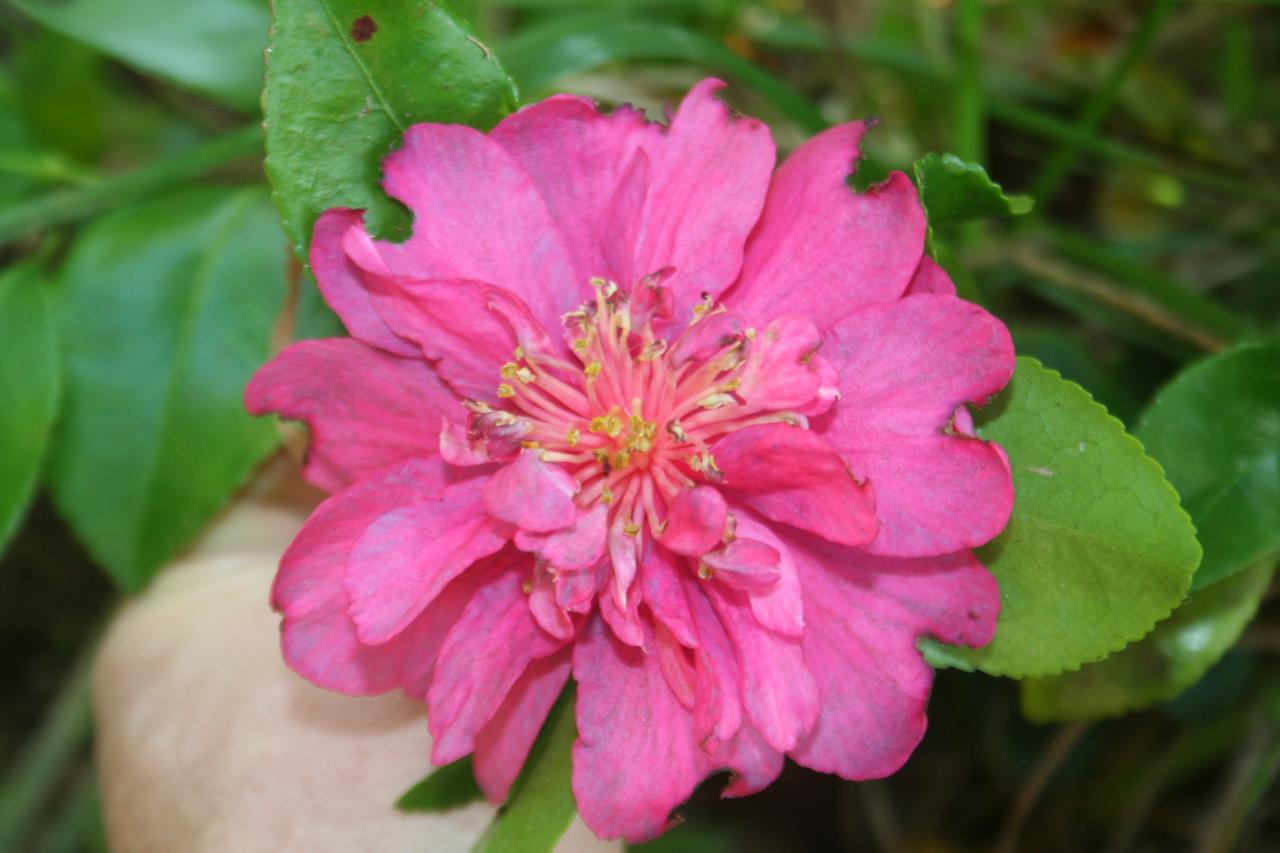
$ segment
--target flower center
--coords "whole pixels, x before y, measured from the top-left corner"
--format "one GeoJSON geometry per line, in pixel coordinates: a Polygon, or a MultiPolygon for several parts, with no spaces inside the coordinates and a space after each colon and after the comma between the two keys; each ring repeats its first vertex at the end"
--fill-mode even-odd
{"type": "Polygon", "coordinates": [[[469,401],[471,438],[484,441],[493,459],[510,459],[522,449],[537,449],[543,461],[562,464],[578,483],[577,504],[584,509],[600,502],[610,507],[610,527],[619,519],[627,534],[634,536],[647,527],[655,537],[663,531],[666,506],[696,479],[715,481],[721,476],[708,445],[726,432],[757,423],[782,421],[805,426],[803,416],[787,412],[764,413],[739,396],[755,331],[741,328],[706,297],[694,310],[694,323],[671,345],[654,334],[654,320],[666,295],[651,276],[639,285],[632,300],[611,282],[593,278],[594,299],[564,317],[577,365],[549,354],[516,350],[513,360],[502,367],[497,407],[469,401]]]}

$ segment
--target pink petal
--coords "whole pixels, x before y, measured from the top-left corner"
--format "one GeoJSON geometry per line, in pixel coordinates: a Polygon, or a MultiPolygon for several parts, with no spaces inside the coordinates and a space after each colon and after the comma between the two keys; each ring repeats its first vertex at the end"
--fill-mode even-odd
{"type": "Polygon", "coordinates": [[[576,631],[576,626],[566,609],[557,602],[556,587],[553,577],[546,567],[535,563],[532,582],[529,591],[529,609],[535,620],[542,629],[555,638],[566,641],[572,639],[576,631]]]}
{"type": "Polygon", "coordinates": [[[738,538],[720,550],[705,554],[701,559],[702,563],[714,571],[717,579],[736,589],[749,592],[758,592],[770,589],[779,582],[781,574],[779,567],[780,553],[772,546],[756,540],[738,538]]]}
{"type": "Polygon", "coordinates": [[[571,652],[567,649],[549,656],[533,661],[511,689],[506,698],[490,720],[475,738],[473,769],[477,784],[490,802],[496,804],[503,801],[521,769],[548,713],[563,689],[571,670],[571,652]]]}
{"type": "Polygon", "coordinates": [[[410,648],[420,649],[424,664],[435,660],[435,645],[417,645],[423,631],[430,631],[436,616],[431,608],[401,635],[381,645],[365,645],[358,640],[355,625],[348,614],[349,600],[342,582],[349,554],[367,527],[384,513],[419,500],[444,486],[445,466],[437,460],[410,460],[329,498],[315,510],[283,556],[271,595],[272,606],[283,614],[282,645],[285,660],[292,669],[321,686],[349,694],[370,695],[388,691],[400,683],[410,648]]]}
{"type": "Polygon", "coordinates": [[[733,768],[733,777],[722,793],[723,797],[742,797],[767,788],[780,775],[784,762],[784,754],[770,746],[753,726],[747,723],[741,726],[733,740],[720,746],[717,752],[721,765],[733,768]]]}
{"type": "Polygon", "coordinates": [[[481,495],[486,483],[481,478],[453,484],[431,496],[383,513],[365,529],[349,556],[343,584],[351,600],[350,613],[362,642],[375,645],[395,637],[454,579],[479,559],[499,551],[511,537],[511,527],[487,515],[481,495]]]}
{"type": "Polygon", "coordinates": [[[820,711],[820,699],[816,684],[806,665],[799,637],[786,636],[761,625],[756,618],[745,594],[719,585],[707,586],[708,595],[728,635],[737,649],[742,681],[741,688],[748,716],[769,745],[782,752],[790,751],[812,727],[820,711]]]}
{"type": "MultiPolygon", "coordinates": [[[[762,626],[788,636],[800,636],[804,629],[803,602],[797,573],[788,549],[771,527],[749,511],[737,510],[735,514],[737,535],[771,549],[778,557],[775,567],[776,582],[761,589],[747,590],[747,595],[753,615],[762,626]]],[[[717,575],[717,580],[725,581],[717,575]]]]}
{"type": "Polygon", "coordinates": [[[925,254],[921,259],[904,295],[927,294],[956,296],[956,288],[943,268],[934,261],[929,255],[925,254]]]}
{"type": "Polygon", "coordinates": [[[625,607],[618,603],[618,599],[615,595],[607,594],[600,597],[599,602],[600,614],[613,633],[621,642],[634,647],[642,647],[645,643],[645,629],[639,613],[640,596],[634,588],[627,597],[625,607]]]}
{"type": "Polygon", "coordinates": [[[309,263],[324,300],[339,317],[349,332],[360,341],[388,352],[403,356],[417,356],[418,348],[392,331],[374,307],[362,279],[360,270],[349,258],[344,247],[344,237],[354,228],[364,233],[362,211],[334,208],[324,212],[317,221],[313,231],[309,255],[309,263]]]}
{"type": "Polygon", "coordinates": [[[700,362],[708,360],[718,353],[742,339],[745,328],[739,318],[733,315],[721,312],[704,317],[688,327],[676,337],[667,355],[667,359],[672,366],[679,367],[690,362],[700,362]]]}
{"type": "Polygon", "coordinates": [[[498,470],[489,480],[484,489],[484,504],[491,515],[525,530],[537,533],[546,533],[570,527],[576,521],[577,513],[573,498],[577,488],[576,482],[561,466],[542,462],[536,450],[525,450],[511,463],[498,470]]]}
{"type": "Polygon", "coordinates": [[[923,251],[927,224],[914,187],[905,175],[895,172],[885,183],[858,194],[846,182],[860,156],[859,143],[867,126],[860,122],[836,126],[810,139],[788,157],[775,174],[759,224],[748,242],[740,280],[726,301],[730,309],[752,322],[762,322],[788,312],[813,318],[825,328],[861,306],[893,300],[905,291],[923,251]]]}
{"type": "Polygon", "coordinates": [[[652,180],[644,207],[634,269],[643,275],[671,265],[676,272],[667,283],[675,298],[675,321],[682,324],[691,319],[691,310],[705,292],[713,298],[732,283],[740,270],[744,244],[762,209],[775,159],[775,150],[768,128],[755,118],[737,117],[714,95],[725,83],[710,78],[697,84],[683,100],[672,121],[663,150],[651,167],[652,180]]]}
{"type": "Polygon", "coordinates": [[[434,361],[441,376],[461,397],[495,403],[503,364],[512,361],[518,347],[530,353],[554,352],[554,344],[535,319],[531,309],[519,297],[492,285],[474,281],[395,279],[366,274],[372,301],[392,328],[421,347],[421,352],[434,361]]]}
{"type": "Polygon", "coordinates": [[[687,577],[682,580],[687,592],[688,605],[695,621],[698,643],[695,653],[695,668],[698,677],[694,712],[694,731],[700,745],[713,749],[731,740],[743,726],[742,683],[737,650],[729,638],[720,619],[708,598],[704,582],[687,577]]]}
{"type": "Polygon", "coordinates": [[[245,389],[246,409],[255,416],[275,412],[285,418],[306,422],[311,438],[303,472],[307,482],[332,493],[391,464],[408,458],[436,456],[441,417],[465,414],[458,400],[423,360],[395,357],[350,338],[302,341],[288,347],[258,371],[245,389]]]}
{"type": "Polygon", "coordinates": [[[640,543],[637,537],[627,533],[624,518],[620,515],[615,518],[607,536],[607,547],[612,570],[611,594],[614,600],[621,607],[627,607],[628,592],[636,575],[640,557],[640,543]]]}
{"type": "MultiPolygon", "coordinates": [[[[647,121],[641,112],[624,107],[604,116],[588,99],[558,94],[506,117],[490,133],[492,139],[503,146],[533,180],[572,256],[579,282],[596,275],[629,287],[637,276],[628,256],[622,265],[611,248],[619,236],[600,227],[607,219],[619,213],[631,219],[639,218],[640,206],[616,205],[616,196],[637,150],[656,155],[664,143],[662,126],[647,121]]],[[[639,187],[641,205],[648,178],[639,187]]]]}
{"type": "Polygon", "coordinates": [[[791,550],[800,571],[808,623],[804,638],[804,657],[818,683],[822,698],[822,712],[812,732],[790,754],[796,761],[818,771],[836,773],[850,780],[877,778],[892,774],[905,762],[923,735],[932,673],[916,649],[916,638],[925,633],[946,642],[981,645],[993,635],[1000,597],[993,577],[966,552],[917,560],[880,558],[799,535],[790,537],[791,550]]]}
{"type": "Polygon", "coordinates": [[[1014,367],[1013,344],[1003,324],[979,307],[950,296],[920,295],[856,311],[829,331],[824,352],[840,370],[842,400],[813,428],[840,450],[873,487],[881,532],[866,548],[873,553],[902,556],[926,556],[975,547],[989,541],[1004,528],[1012,506],[1012,485],[1004,453],[996,446],[962,434],[950,426],[956,409],[967,403],[981,404],[1007,384],[1014,367]]]}
{"type": "Polygon", "coordinates": [[[598,503],[588,510],[577,510],[574,522],[569,526],[550,533],[536,533],[521,529],[515,533],[515,544],[523,550],[534,553],[559,570],[572,571],[588,569],[596,565],[604,554],[606,541],[607,507],[598,503]]]}
{"type": "Polygon", "coordinates": [[[666,627],[683,646],[696,647],[699,643],[683,585],[682,576],[688,572],[683,559],[661,547],[650,548],[639,571],[640,587],[644,601],[657,621],[666,627]]]}
{"type": "Polygon", "coordinates": [[[699,556],[721,544],[721,538],[724,534],[727,514],[727,506],[724,499],[713,486],[700,485],[681,491],[670,505],[666,521],[666,528],[659,540],[662,546],[678,554],[690,556],[699,556]]]}
{"type": "Polygon", "coordinates": [[[758,331],[749,348],[740,386],[737,393],[752,411],[798,410],[811,404],[818,395],[823,377],[810,362],[822,342],[821,335],[809,319],[793,315],[787,315],[772,321],[763,329],[758,331]]]}
{"type": "Polygon", "coordinates": [[[378,243],[378,248],[392,274],[421,279],[461,279],[486,282],[513,293],[527,304],[544,329],[558,329],[560,314],[572,309],[590,294],[588,282],[577,277],[564,241],[533,180],[500,143],[473,129],[458,125],[418,124],[406,131],[403,146],[384,160],[384,188],[389,195],[405,203],[414,214],[413,234],[404,244],[378,243]]]}
{"type": "Polygon", "coordinates": [[[692,715],[670,691],[656,656],[619,642],[598,618],[590,620],[574,648],[573,675],[578,684],[576,714],[579,737],[573,749],[573,789],[580,813],[587,826],[602,839],[624,837],[633,844],[653,837],[668,827],[671,810],[687,799],[699,782],[718,767],[713,757],[698,747],[693,734],[692,715]]]}
{"type": "Polygon", "coordinates": [[[855,478],[841,454],[822,437],[810,431],[784,424],[765,424],[745,428],[729,434],[712,446],[712,454],[724,477],[721,487],[732,491],[732,499],[774,520],[795,526],[844,544],[859,545],[872,540],[877,533],[876,498],[871,487],[855,478]]]}
{"type": "Polygon", "coordinates": [[[443,459],[451,465],[459,467],[468,467],[489,464],[493,462],[483,441],[473,440],[469,434],[466,426],[442,417],[439,439],[439,450],[443,459]]]}
{"type": "Polygon", "coordinates": [[[460,758],[474,749],[476,735],[493,716],[532,661],[550,656],[565,644],[540,628],[532,616],[522,585],[531,573],[531,559],[520,555],[478,590],[444,641],[427,698],[429,727],[433,738],[432,762],[440,765],[460,758]]]}

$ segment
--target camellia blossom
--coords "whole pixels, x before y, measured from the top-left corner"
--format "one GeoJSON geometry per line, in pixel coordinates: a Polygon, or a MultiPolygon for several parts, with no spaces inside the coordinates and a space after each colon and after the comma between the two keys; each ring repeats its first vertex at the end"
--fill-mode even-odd
{"type": "Polygon", "coordinates": [[[320,289],[353,337],[295,343],[259,372],[246,391],[249,410],[304,421],[312,434],[305,477],[329,493],[284,555],[273,591],[288,665],[318,685],[358,696],[398,689],[425,700],[437,765],[471,754],[478,784],[494,803],[503,800],[551,706],[570,678],[577,683],[573,786],[582,819],[601,837],[652,838],[707,775],[729,769],[728,797],[759,791],[779,774],[784,758],[855,781],[893,774],[922,738],[932,674],[915,647],[920,636],[976,647],[991,640],[1000,600],[994,579],[970,552],[1005,527],[1014,495],[1002,449],[975,436],[966,404],[982,404],[1011,378],[1014,351],[1004,325],[958,297],[946,275],[923,252],[927,225],[914,187],[902,173],[861,194],[848,186],[866,124],[841,124],[802,144],[778,169],[768,127],[733,113],[715,97],[720,81],[698,83],[664,126],[627,107],[605,115],[581,97],[555,96],[510,115],[487,135],[464,126],[417,124],[385,162],[385,190],[414,212],[413,236],[401,245],[371,239],[357,210],[331,209],[316,223],[310,258],[320,289]]]}

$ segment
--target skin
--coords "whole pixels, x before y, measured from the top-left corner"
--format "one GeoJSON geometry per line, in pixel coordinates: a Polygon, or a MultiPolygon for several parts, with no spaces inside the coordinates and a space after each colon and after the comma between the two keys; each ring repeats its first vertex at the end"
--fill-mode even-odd
{"type": "MultiPolygon", "coordinates": [[[[155,851],[351,851],[468,850],[493,817],[494,809],[481,801],[446,813],[400,813],[390,805],[426,773],[431,742],[421,703],[393,694],[370,698],[347,697],[316,688],[284,667],[278,648],[278,618],[267,606],[269,588],[280,554],[321,495],[299,482],[293,465],[278,459],[204,537],[114,618],[95,665],[93,696],[104,817],[112,849],[128,853],[155,851]]],[[[577,819],[556,850],[572,853],[622,849],[597,840],[577,819]]]]}

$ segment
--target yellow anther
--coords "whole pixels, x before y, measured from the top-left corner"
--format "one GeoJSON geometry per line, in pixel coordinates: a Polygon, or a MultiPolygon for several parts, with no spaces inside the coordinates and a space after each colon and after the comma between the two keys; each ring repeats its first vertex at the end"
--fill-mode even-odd
{"type": "Polygon", "coordinates": [[[591,286],[597,289],[603,289],[608,285],[608,281],[606,279],[599,277],[592,277],[588,280],[591,286]]]}
{"type": "Polygon", "coordinates": [[[628,450],[619,450],[613,456],[612,461],[614,469],[624,469],[628,467],[632,456],[628,450]]]}
{"type": "Polygon", "coordinates": [[[616,414],[610,413],[609,415],[594,417],[589,423],[589,429],[592,433],[603,434],[616,438],[621,432],[623,428],[623,422],[616,414]]]}
{"type": "Polygon", "coordinates": [[[566,433],[566,440],[570,447],[576,447],[581,438],[581,432],[579,428],[573,427],[566,433]]]}
{"type": "Polygon", "coordinates": [[[607,505],[612,503],[614,499],[614,494],[610,488],[604,487],[602,490],[600,497],[601,502],[607,505]]]}
{"type": "Polygon", "coordinates": [[[502,365],[500,372],[502,377],[506,379],[514,379],[516,378],[519,367],[515,362],[509,362],[502,365]]]}
{"type": "Polygon", "coordinates": [[[698,567],[697,574],[700,579],[709,580],[713,577],[713,570],[704,563],[700,562],[698,567]]]}
{"type": "Polygon", "coordinates": [[[520,361],[525,358],[525,354],[522,346],[517,345],[514,349],[513,355],[515,360],[520,361]]]}
{"type": "Polygon", "coordinates": [[[698,405],[705,409],[715,409],[730,405],[735,404],[736,400],[728,393],[714,393],[698,401],[698,405]]]}
{"type": "Polygon", "coordinates": [[[527,384],[531,383],[535,381],[535,375],[528,367],[519,367],[515,372],[515,377],[519,379],[522,383],[527,384]]]}
{"type": "Polygon", "coordinates": [[[541,447],[541,442],[534,440],[522,440],[520,445],[524,448],[529,449],[537,449],[541,447]]]}
{"type": "Polygon", "coordinates": [[[586,365],[584,372],[589,379],[593,379],[599,375],[602,369],[601,363],[597,361],[593,361],[586,365]]]}
{"type": "Polygon", "coordinates": [[[593,451],[593,456],[599,465],[600,464],[604,473],[608,474],[611,469],[610,454],[605,448],[598,448],[593,451]]]}
{"type": "Polygon", "coordinates": [[[531,593],[533,589],[533,582],[531,578],[528,578],[523,581],[521,586],[523,592],[527,595],[531,593]]]}
{"type": "Polygon", "coordinates": [[[585,354],[589,348],[590,344],[589,340],[585,338],[574,339],[572,343],[572,347],[575,352],[579,354],[585,354]]]}
{"type": "Polygon", "coordinates": [[[669,434],[679,442],[689,442],[689,436],[678,421],[673,419],[666,424],[666,429],[669,434]]]}
{"type": "Polygon", "coordinates": [[[749,341],[754,341],[756,337],[756,328],[750,327],[744,330],[744,337],[749,341]]]}
{"type": "Polygon", "coordinates": [[[642,362],[645,362],[657,360],[667,349],[667,342],[662,339],[657,339],[646,346],[638,356],[637,359],[642,362]]]}
{"type": "Polygon", "coordinates": [[[641,528],[633,522],[629,521],[624,524],[623,530],[625,534],[629,536],[637,536],[641,528]]]}
{"type": "Polygon", "coordinates": [[[729,392],[735,392],[741,387],[742,381],[741,377],[736,377],[726,382],[722,387],[729,392]]]}
{"type": "Polygon", "coordinates": [[[515,391],[512,385],[506,383],[502,383],[498,385],[497,394],[500,398],[511,398],[515,396],[515,391]]]}

